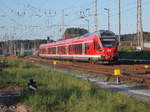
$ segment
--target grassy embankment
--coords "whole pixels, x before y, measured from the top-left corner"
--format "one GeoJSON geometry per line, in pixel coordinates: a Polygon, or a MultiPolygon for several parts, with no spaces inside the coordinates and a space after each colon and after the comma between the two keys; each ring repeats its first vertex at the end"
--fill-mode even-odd
{"type": "Polygon", "coordinates": [[[108,90],[104,89],[101,89],[92,84],[73,77],[63,73],[55,72],[52,70],[45,69],[43,68],[39,68],[26,62],[25,62],[18,60],[9,60],[8,63],[9,63],[9,67],[8,68],[4,68],[0,73],[0,81],[1,85],[13,84],[17,84],[25,90],[22,93],[22,98],[21,96],[20,102],[27,104],[35,110],[39,110],[41,112],[150,112],[150,101],[141,101],[131,98],[129,98],[125,95],[123,95],[118,92],[112,92],[108,90]],[[26,86],[28,81],[31,77],[32,78],[36,80],[38,84],[38,91],[37,91],[33,94],[28,91],[26,86]]]}

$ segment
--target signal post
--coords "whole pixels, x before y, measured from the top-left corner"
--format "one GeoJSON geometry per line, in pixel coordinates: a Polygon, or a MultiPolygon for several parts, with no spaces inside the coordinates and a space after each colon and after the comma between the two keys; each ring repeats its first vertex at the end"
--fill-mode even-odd
{"type": "Polygon", "coordinates": [[[116,82],[118,86],[120,83],[121,70],[120,69],[116,69],[114,70],[114,74],[116,77],[116,82]]]}

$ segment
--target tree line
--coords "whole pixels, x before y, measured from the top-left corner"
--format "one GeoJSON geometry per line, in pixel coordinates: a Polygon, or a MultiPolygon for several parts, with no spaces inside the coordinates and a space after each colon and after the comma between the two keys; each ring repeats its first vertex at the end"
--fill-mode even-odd
{"type": "MultiPolygon", "coordinates": [[[[137,34],[124,34],[126,35],[121,35],[121,40],[124,41],[136,41],[137,39],[137,34]]],[[[145,42],[150,42],[150,32],[143,32],[143,37],[145,42]]]]}

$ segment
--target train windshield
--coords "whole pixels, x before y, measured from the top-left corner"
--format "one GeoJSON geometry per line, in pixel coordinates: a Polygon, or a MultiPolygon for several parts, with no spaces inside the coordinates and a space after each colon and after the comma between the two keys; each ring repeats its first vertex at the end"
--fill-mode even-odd
{"type": "Polygon", "coordinates": [[[100,30],[100,39],[102,43],[105,48],[111,48],[115,46],[116,44],[116,37],[114,33],[110,31],[106,30],[100,30]]]}
{"type": "Polygon", "coordinates": [[[114,38],[106,38],[108,39],[104,38],[101,38],[101,41],[104,47],[106,48],[110,48],[114,47],[116,43],[116,39],[114,38]]]}

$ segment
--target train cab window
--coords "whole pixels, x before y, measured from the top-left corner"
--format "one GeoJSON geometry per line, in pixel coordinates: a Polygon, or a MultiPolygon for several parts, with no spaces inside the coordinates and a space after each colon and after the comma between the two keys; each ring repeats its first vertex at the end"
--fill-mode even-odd
{"type": "Polygon", "coordinates": [[[100,46],[98,42],[94,42],[94,49],[100,49],[100,46]]]}
{"type": "Polygon", "coordinates": [[[117,38],[115,34],[115,33],[112,32],[107,30],[101,30],[100,33],[100,40],[103,46],[103,47],[107,48],[111,48],[117,45],[117,38]]]}
{"type": "Polygon", "coordinates": [[[103,38],[102,37],[101,41],[104,47],[107,48],[111,48],[115,46],[116,44],[117,43],[115,38],[105,38],[107,39],[103,38]]]}

